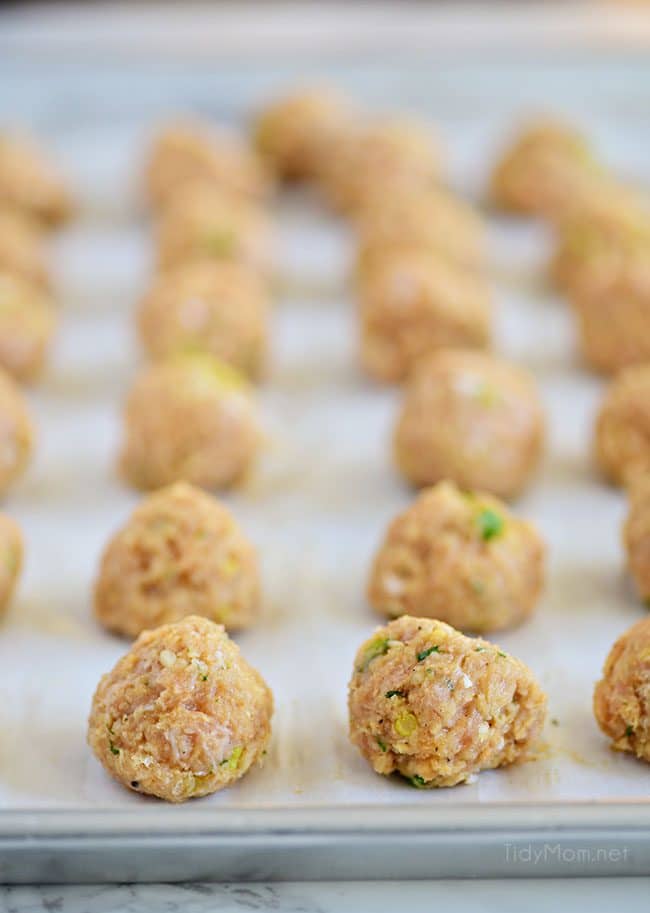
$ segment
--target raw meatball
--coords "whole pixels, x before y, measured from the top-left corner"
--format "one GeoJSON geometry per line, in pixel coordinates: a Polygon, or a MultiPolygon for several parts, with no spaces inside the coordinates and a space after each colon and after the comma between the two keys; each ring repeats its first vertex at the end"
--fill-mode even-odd
{"type": "Polygon", "coordinates": [[[152,146],[145,175],[146,192],[150,203],[154,208],[162,208],[186,182],[197,180],[213,184],[227,191],[254,198],[265,197],[269,189],[268,175],[260,161],[253,151],[236,136],[222,129],[216,129],[206,123],[172,123],[157,136],[152,146]]]}
{"type": "Polygon", "coordinates": [[[39,287],[48,288],[50,283],[45,257],[41,231],[34,219],[15,209],[7,208],[0,208],[0,272],[15,275],[39,287]]]}
{"type": "Polygon", "coordinates": [[[612,187],[606,191],[601,188],[591,199],[585,201],[558,226],[556,249],[551,264],[551,275],[557,287],[564,292],[587,296],[609,285],[614,277],[622,273],[628,260],[650,255],[650,211],[641,204],[637,197],[624,188],[612,187]]]}
{"type": "Polygon", "coordinates": [[[323,166],[323,160],[332,150],[332,140],[348,127],[352,116],[352,111],[346,100],[333,91],[314,89],[301,91],[275,101],[262,111],[254,126],[254,140],[256,147],[278,177],[287,181],[311,179],[319,174],[323,166]]]}
{"type": "Polygon", "coordinates": [[[595,455],[598,466],[607,479],[616,484],[629,484],[637,477],[645,473],[650,473],[650,365],[629,368],[613,381],[605,395],[597,417],[595,432],[595,455]]]}
{"type": "Polygon", "coordinates": [[[323,188],[328,199],[334,207],[349,213],[360,212],[368,199],[382,188],[390,188],[390,193],[409,188],[426,188],[439,180],[441,173],[441,153],[430,130],[419,123],[407,120],[385,119],[361,125],[339,138],[323,169],[321,177],[323,188]]]}
{"type": "Polygon", "coordinates": [[[0,136],[0,205],[14,207],[24,212],[46,226],[51,227],[57,226],[69,218],[72,210],[72,202],[67,188],[61,177],[35,146],[28,140],[4,134],[0,136]]]}
{"type": "Polygon", "coordinates": [[[630,489],[630,505],[628,515],[624,527],[624,541],[627,554],[627,561],[629,570],[634,580],[640,598],[650,609],[650,475],[642,475],[630,489]]]}
{"type": "Polygon", "coordinates": [[[358,651],[349,690],[350,738],[377,773],[386,775],[397,772],[419,787],[443,787],[471,781],[479,771],[526,760],[545,720],[546,699],[527,666],[487,641],[470,639],[441,621],[404,616],[379,629],[358,651]]]}
{"type": "Polygon", "coordinates": [[[608,254],[601,264],[604,269],[618,257],[618,268],[607,275],[599,269],[598,279],[594,274],[586,285],[572,292],[571,303],[577,320],[581,352],[584,359],[594,370],[606,374],[615,373],[626,367],[650,361],[650,243],[642,243],[634,253],[629,252],[621,256],[615,245],[610,245],[608,254]]]}
{"type": "Polygon", "coordinates": [[[183,352],[203,352],[220,358],[252,377],[259,377],[265,364],[268,341],[267,321],[268,301],[266,290],[261,281],[242,265],[224,262],[197,261],[185,264],[159,275],[141,302],[139,312],[139,329],[142,342],[149,355],[155,359],[183,352]]]}
{"type": "Polygon", "coordinates": [[[360,284],[361,360],[368,373],[378,380],[392,382],[403,381],[423,356],[441,348],[457,346],[472,347],[486,347],[490,338],[491,307],[488,289],[484,283],[450,264],[445,258],[433,253],[404,250],[392,250],[366,274],[360,284]]]}
{"type": "Polygon", "coordinates": [[[200,617],[190,616],[182,621],[142,633],[132,647],[100,681],[93,698],[88,727],[88,744],[109,774],[127,788],[176,803],[215,792],[241,779],[254,764],[262,761],[271,735],[272,693],[259,673],[244,660],[237,646],[229,639],[222,626],[200,617]]]}
{"type": "Polygon", "coordinates": [[[180,620],[189,615],[199,615],[223,624],[229,629],[243,628],[251,624],[258,612],[260,600],[259,570],[255,550],[240,530],[230,512],[213,497],[181,481],[158,491],[144,499],[121,530],[112,537],[103,554],[95,591],[95,614],[104,627],[133,638],[144,630],[180,620]]]}
{"type": "Polygon", "coordinates": [[[13,595],[17,581],[22,569],[23,559],[23,544],[21,532],[17,525],[11,518],[4,514],[0,514],[0,615],[5,613],[13,595]]]}
{"type": "Polygon", "coordinates": [[[0,367],[0,495],[4,494],[23,473],[31,456],[34,434],[26,403],[19,388],[10,376],[0,367]]]}
{"type": "Polygon", "coordinates": [[[197,354],[177,357],[154,365],[143,372],[136,381],[127,400],[125,414],[125,444],[120,464],[126,477],[136,488],[153,489],[182,480],[207,488],[225,488],[238,482],[249,469],[258,449],[259,433],[254,408],[246,381],[234,368],[212,357],[197,354]]]}
{"type": "Polygon", "coordinates": [[[20,277],[0,271],[0,365],[20,382],[28,382],[34,380],[42,370],[54,332],[56,322],[54,306],[44,292],[20,277]]]}
{"type": "Polygon", "coordinates": [[[157,226],[156,241],[158,264],[164,268],[195,258],[237,262],[247,266],[263,275],[269,275],[272,266],[273,246],[271,225],[265,213],[245,199],[235,198],[217,187],[206,187],[204,183],[193,183],[180,190],[165,210],[157,226]]]}
{"type": "Polygon", "coordinates": [[[430,485],[444,479],[452,479],[462,488],[486,491],[505,498],[514,497],[525,487],[538,464],[544,440],[544,416],[542,406],[532,377],[520,368],[482,353],[449,349],[423,360],[409,383],[395,433],[394,446],[396,462],[405,477],[416,486],[430,485]]]}
{"type": "Polygon", "coordinates": [[[646,761],[650,761],[650,648],[650,619],[645,618],[635,624],[616,641],[607,657],[603,671],[603,677],[596,685],[594,695],[594,714],[601,729],[612,741],[612,748],[619,751],[629,752],[646,761]]]}
{"type": "Polygon", "coordinates": [[[372,567],[368,588],[368,600],[379,613],[393,617],[405,614],[442,620],[463,630],[485,633],[519,624],[532,613],[543,586],[545,548],[533,525],[514,517],[502,502],[486,494],[460,491],[453,483],[442,482],[422,493],[412,505],[392,522],[372,567]]]}
{"type": "Polygon", "coordinates": [[[420,250],[443,256],[463,267],[477,268],[482,264],[484,257],[484,234],[482,221],[472,207],[442,190],[431,188],[426,190],[388,193],[384,186],[376,194],[372,195],[364,207],[357,224],[359,243],[356,267],[357,278],[372,272],[394,250],[420,250]]]}
{"type": "Polygon", "coordinates": [[[587,142],[581,134],[571,127],[560,122],[549,120],[530,124],[510,146],[496,166],[491,179],[491,198],[500,209],[519,214],[540,215],[555,219],[574,206],[576,197],[590,193],[601,177],[601,172],[591,155],[587,142]]]}

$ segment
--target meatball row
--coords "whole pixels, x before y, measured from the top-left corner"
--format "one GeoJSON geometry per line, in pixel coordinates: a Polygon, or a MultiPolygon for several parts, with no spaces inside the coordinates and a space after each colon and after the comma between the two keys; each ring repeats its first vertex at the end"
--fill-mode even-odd
{"type": "Polygon", "coordinates": [[[0,137],[0,366],[21,383],[31,383],[42,371],[55,329],[56,318],[47,253],[47,231],[65,223],[72,214],[72,200],[64,180],[31,140],[7,134],[0,137]]]}
{"type": "Polygon", "coordinates": [[[137,488],[151,490],[182,480],[211,489],[225,489],[242,481],[254,463],[261,440],[251,381],[263,378],[268,354],[269,281],[272,277],[272,230],[262,204],[271,187],[270,173],[257,153],[239,138],[209,124],[196,122],[169,126],[154,140],[145,172],[145,192],[153,214],[157,270],[137,309],[137,326],[142,348],[151,361],[135,382],[127,398],[124,415],[125,433],[120,463],[124,477],[137,488]]]}
{"type": "Polygon", "coordinates": [[[591,369],[604,374],[614,374],[629,366],[650,361],[650,207],[639,191],[618,181],[597,159],[584,137],[567,124],[552,119],[529,124],[505,152],[493,171],[490,188],[491,200],[500,208],[508,212],[545,218],[549,222],[555,236],[555,249],[549,268],[550,277],[556,288],[568,297],[575,319],[582,358],[591,369]]]}

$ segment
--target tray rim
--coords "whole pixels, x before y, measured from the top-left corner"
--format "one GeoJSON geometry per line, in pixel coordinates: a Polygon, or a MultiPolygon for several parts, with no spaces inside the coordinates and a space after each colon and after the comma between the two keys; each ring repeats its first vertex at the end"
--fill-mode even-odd
{"type": "Polygon", "coordinates": [[[322,835],[334,834],[349,835],[369,833],[431,833],[458,830],[485,832],[498,830],[543,832],[556,829],[620,831],[628,829],[646,829],[650,842],[650,796],[624,799],[581,801],[467,803],[437,807],[408,803],[392,806],[376,804],[355,804],[296,807],[292,806],[184,809],[180,812],[175,806],[124,809],[71,807],[0,810],[0,842],[28,835],[32,838],[59,836],[83,836],[112,837],[153,834],[157,836],[209,835],[213,834],[262,835],[272,833],[322,835]]]}

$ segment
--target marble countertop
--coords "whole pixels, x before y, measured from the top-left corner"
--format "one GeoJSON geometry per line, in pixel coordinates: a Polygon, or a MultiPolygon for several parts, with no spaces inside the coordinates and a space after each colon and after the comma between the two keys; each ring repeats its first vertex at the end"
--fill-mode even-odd
{"type": "Polygon", "coordinates": [[[580,909],[589,909],[590,913],[605,913],[625,905],[646,909],[650,878],[632,879],[582,879],[442,881],[397,882],[226,884],[48,886],[42,887],[21,886],[0,888],[0,913],[132,913],[239,913],[243,911],[274,911],[280,913],[392,913],[396,910],[418,913],[437,908],[447,908],[453,903],[454,913],[519,913],[523,908],[529,913],[540,913],[557,906],[566,913],[580,909]]]}

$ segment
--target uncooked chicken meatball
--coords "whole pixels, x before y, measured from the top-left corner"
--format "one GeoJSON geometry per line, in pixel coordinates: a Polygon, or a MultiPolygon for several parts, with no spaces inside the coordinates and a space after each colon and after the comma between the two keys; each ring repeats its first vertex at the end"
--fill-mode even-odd
{"type": "Polygon", "coordinates": [[[222,129],[216,129],[205,123],[188,123],[171,124],[158,135],[153,143],[145,175],[146,190],[149,202],[156,209],[164,207],[185,183],[197,180],[215,185],[223,190],[253,198],[265,197],[269,189],[269,181],[266,171],[253,151],[236,136],[222,129]]]}
{"type": "Polygon", "coordinates": [[[88,742],[98,760],[115,780],[132,790],[176,802],[210,794],[233,784],[264,758],[271,733],[273,695],[260,674],[247,663],[221,626],[201,617],[194,616],[141,634],[131,649],[100,682],[93,697],[88,728],[88,742]]]}
{"type": "Polygon", "coordinates": [[[612,740],[611,747],[616,750],[631,753],[639,758],[650,762],[650,662],[650,619],[644,618],[629,629],[615,642],[605,662],[602,679],[596,685],[594,695],[594,713],[600,729],[612,740]]]}
{"type": "Polygon", "coordinates": [[[25,470],[32,452],[34,432],[25,401],[20,390],[10,375],[0,368],[0,495],[4,495],[25,470]]]}
{"type": "Polygon", "coordinates": [[[141,489],[154,489],[182,480],[210,489],[226,488],[241,480],[247,473],[258,450],[259,432],[254,408],[247,382],[236,369],[210,356],[194,354],[178,357],[152,365],[138,377],[127,399],[125,414],[125,442],[121,460],[123,473],[130,483],[141,489]]]}
{"type": "Polygon", "coordinates": [[[320,179],[326,196],[334,207],[348,213],[359,213],[368,199],[382,188],[392,193],[408,189],[428,188],[440,179],[442,157],[436,140],[429,129],[419,123],[407,120],[387,119],[360,125],[337,138],[336,145],[324,166],[320,179]]]}
{"type": "Polygon", "coordinates": [[[267,325],[268,297],[263,283],[246,268],[235,263],[203,261],[195,261],[159,274],[149,292],[144,297],[139,308],[139,327],[141,339],[149,355],[156,359],[184,352],[202,352],[216,356],[252,377],[259,377],[265,366],[268,334],[267,325]]]}
{"type": "Polygon", "coordinates": [[[650,253],[650,211],[640,203],[637,197],[625,188],[613,186],[606,188],[599,188],[590,199],[584,201],[558,225],[556,249],[551,264],[551,274],[556,287],[569,294],[583,296],[587,302],[590,296],[609,286],[626,268],[626,264],[650,253]]]}
{"type": "Polygon", "coordinates": [[[307,89],[288,96],[271,103],[262,111],[254,125],[254,141],[257,149],[280,179],[288,181],[312,179],[322,171],[324,159],[331,153],[333,139],[349,127],[352,115],[351,106],[335,92],[329,90],[307,89]]]}
{"type": "Polygon", "coordinates": [[[624,528],[624,540],[627,556],[628,567],[635,584],[640,599],[650,608],[650,473],[640,476],[632,486],[629,493],[630,499],[629,509],[624,528]]]}
{"type": "Polygon", "coordinates": [[[55,227],[68,219],[72,210],[72,203],[69,192],[62,178],[30,140],[6,135],[0,135],[0,205],[17,208],[47,227],[55,227]]]}
{"type": "Polygon", "coordinates": [[[11,518],[4,514],[0,514],[0,615],[5,613],[11,600],[22,568],[23,558],[23,544],[21,532],[17,525],[11,518]]]}
{"type": "Polygon", "coordinates": [[[20,382],[29,382],[34,380],[43,368],[54,332],[56,321],[54,305],[45,292],[20,277],[0,271],[0,365],[20,382]]]}
{"type": "Polygon", "coordinates": [[[396,250],[387,252],[385,258],[365,274],[360,284],[360,310],[361,360],[367,372],[375,379],[388,382],[399,382],[407,378],[422,357],[441,348],[456,347],[485,347],[490,339],[491,305],[488,289],[483,282],[452,265],[445,258],[430,252],[396,250]]]}
{"type": "Polygon", "coordinates": [[[468,638],[441,621],[404,616],[376,631],[358,650],[349,689],[349,720],[351,740],[378,774],[388,775],[397,772],[420,788],[449,787],[472,780],[479,771],[527,760],[545,721],[546,699],[529,669],[521,662],[487,641],[468,638]]]}
{"type": "Polygon", "coordinates": [[[462,489],[486,491],[504,498],[514,497],[525,487],[538,465],[544,440],[544,418],[543,409],[532,377],[522,369],[483,353],[448,349],[429,357],[422,362],[409,382],[394,436],[394,449],[397,465],[408,481],[421,487],[446,479],[454,480],[462,489]]]}
{"type": "Polygon", "coordinates": [[[607,256],[602,259],[597,275],[594,271],[580,288],[572,290],[570,301],[577,320],[580,350],[586,363],[600,373],[613,374],[629,366],[650,362],[650,239],[637,245],[636,249],[623,254],[620,248],[613,244],[609,246],[607,256]],[[616,268],[604,273],[617,257],[618,261],[616,268]]]}
{"type": "Polygon", "coordinates": [[[554,221],[575,206],[576,197],[590,194],[595,183],[601,179],[601,173],[583,136],[569,125],[550,120],[532,124],[525,128],[496,165],[491,178],[491,200],[500,208],[514,213],[547,217],[554,221]]]}
{"type": "Polygon", "coordinates": [[[181,482],[147,496],[136,509],[125,526],[112,537],[103,554],[95,590],[95,613],[100,622],[110,630],[132,637],[147,629],[178,621],[189,615],[198,615],[222,624],[229,629],[243,628],[251,624],[258,612],[260,600],[259,570],[256,553],[228,510],[209,494],[181,482]]]}
{"type": "Polygon", "coordinates": [[[369,273],[395,250],[413,250],[437,254],[462,267],[479,268],[484,261],[484,231],[480,217],[469,205],[438,188],[400,191],[388,190],[383,185],[366,202],[356,225],[359,239],[356,273],[359,278],[369,273]]]}
{"type": "Polygon", "coordinates": [[[45,257],[41,230],[35,220],[16,209],[0,208],[0,272],[15,275],[37,286],[47,288],[50,282],[45,257]]]}
{"type": "Polygon", "coordinates": [[[413,504],[392,522],[372,566],[368,588],[368,599],[378,613],[396,618],[405,614],[442,620],[461,630],[484,633],[517,625],[531,615],[543,586],[545,549],[542,540],[532,525],[512,515],[503,503],[488,494],[460,491],[453,483],[442,482],[421,494],[413,504]]]}
{"type": "Polygon", "coordinates": [[[625,370],[612,382],[603,400],[596,420],[595,437],[595,457],[600,470],[609,481],[621,485],[629,484],[642,475],[650,472],[650,365],[640,365],[625,370]]]}
{"type": "Polygon", "coordinates": [[[236,198],[220,189],[195,182],[181,189],[165,210],[157,225],[155,240],[159,266],[165,268],[193,259],[208,259],[241,263],[263,275],[270,274],[273,257],[273,243],[271,225],[265,213],[245,199],[236,198]]]}

